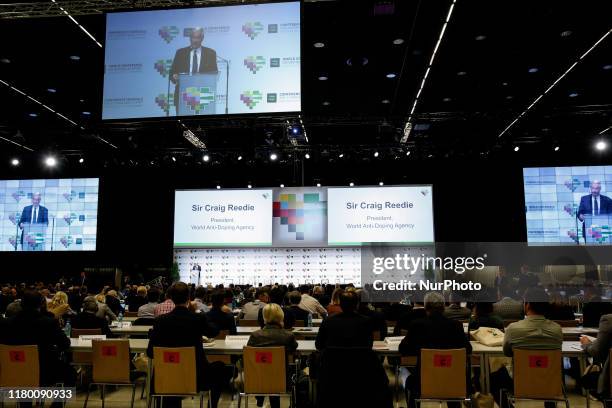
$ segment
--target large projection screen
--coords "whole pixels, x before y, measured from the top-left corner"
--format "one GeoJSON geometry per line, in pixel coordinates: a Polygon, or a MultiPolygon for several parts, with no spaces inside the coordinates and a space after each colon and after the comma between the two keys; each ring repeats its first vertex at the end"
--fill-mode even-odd
{"type": "Polygon", "coordinates": [[[248,5],[114,13],[107,14],[102,120],[118,119],[230,114],[250,114],[278,112],[296,112],[301,110],[300,2],[283,2],[248,5]]]}
{"type": "Polygon", "coordinates": [[[96,251],[99,178],[80,178],[78,179],[40,179],[18,180],[0,180],[0,251],[32,252],[49,251],[96,251]]]}

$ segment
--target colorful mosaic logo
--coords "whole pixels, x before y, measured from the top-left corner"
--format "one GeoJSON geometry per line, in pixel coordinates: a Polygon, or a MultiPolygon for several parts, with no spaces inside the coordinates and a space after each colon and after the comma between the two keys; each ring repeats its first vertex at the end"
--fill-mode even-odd
{"type": "Polygon", "coordinates": [[[63,197],[67,200],[65,201],[71,202],[77,197],[77,193],[73,190],[71,190],[70,193],[63,193],[63,197]]]}
{"type": "Polygon", "coordinates": [[[69,225],[71,225],[74,221],[78,219],[78,215],[75,213],[71,213],[69,214],[65,214],[63,218],[65,222],[69,225]]]}
{"type": "Polygon", "coordinates": [[[192,111],[196,114],[198,114],[204,110],[207,106],[214,102],[215,98],[214,94],[210,87],[187,87],[181,96],[182,100],[189,108],[192,111]]]}
{"type": "Polygon", "coordinates": [[[571,180],[566,180],[564,183],[565,187],[569,189],[569,190],[573,192],[581,185],[580,180],[579,180],[575,178],[571,180]]]}
{"type": "Polygon", "coordinates": [[[170,59],[159,59],[161,60],[157,60],[154,64],[154,69],[165,78],[167,77],[172,64],[172,60],[170,59]]]}
{"type": "Polygon", "coordinates": [[[568,215],[572,216],[576,215],[576,213],[578,206],[574,204],[566,204],[563,209],[568,215]]]}
{"type": "Polygon", "coordinates": [[[300,241],[305,240],[305,218],[308,223],[314,219],[323,220],[327,213],[327,208],[326,201],[321,200],[319,193],[304,193],[301,200],[299,194],[290,193],[288,194],[280,194],[278,201],[273,201],[273,218],[279,218],[281,227],[287,225],[287,232],[295,234],[295,240],[300,241]],[[309,222],[308,218],[312,218],[309,222]]]}
{"type": "Polygon", "coordinates": [[[22,198],[26,196],[25,192],[23,191],[17,191],[11,194],[11,196],[16,200],[14,201],[19,202],[21,199],[22,198]]]}
{"type": "Polygon", "coordinates": [[[15,237],[12,236],[8,238],[8,240],[11,246],[16,249],[17,247],[17,239],[16,241],[15,237]]]}
{"type": "Polygon", "coordinates": [[[15,225],[17,224],[17,217],[20,215],[18,214],[13,213],[8,216],[10,217],[8,217],[12,224],[15,225]]]}
{"type": "Polygon", "coordinates": [[[240,100],[250,109],[253,109],[256,105],[262,101],[263,97],[262,93],[260,91],[256,90],[254,91],[247,91],[243,92],[240,96],[240,100]]]}
{"type": "Polygon", "coordinates": [[[74,242],[74,241],[73,237],[68,235],[69,236],[62,236],[60,239],[61,244],[66,248],[70,247],[74,242]]]}
{"type": "Polygon", "coordinates": [[[609,243],[612,236],[612,228],[608,225],[597,225],[593,224],[590,228],[587,228],[586,233],[587,236],[597,243],[601,244],[605,243],[609,243]]]}
{"type": "Polygon", "coordinates": [[[155,97],[155,101],[158,106],[165,112],[169,111],[170,106],[174,106],[174,96],[175,95],[171,94],[168,100],[168,95],[164,94],[159,94],[159,95],[155,97]]]}
{"type": "Polygon", "coordinates": [[[259,70],[265,66],[266,62],[265,58],[262,56],[249,56],[244,59],[244,65],[254,74],[256,74],[259,70]]]}
{"type": "Polygon", "coordinates": [[[262,23],[258,22],[246,22],[242,27],[242,31],[252,40],[253,40],[260,34],[264,27],[262,23]]]}
{"type": "Polygon", "coordinates": [[[158,32],[161,38],[168,44],[178,35],[179,31],[178,27],[174,26],[164,26],[160,28],[158,32]]]}

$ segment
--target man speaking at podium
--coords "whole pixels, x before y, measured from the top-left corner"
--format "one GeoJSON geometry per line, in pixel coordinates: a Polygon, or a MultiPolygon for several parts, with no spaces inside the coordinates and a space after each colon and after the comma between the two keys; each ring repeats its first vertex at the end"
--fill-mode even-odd
{"type": "MultiPolygon", "coordinates": [[[[19,228],[23,230],[25,224],[41,224],[47,226],[48,224],[48,211],[46,207],[40,205],[41,197],[41,192],[37,192],[32,195],[32,205],[26,206],[22,211],[21,217],[19,221],[19,228]]],[[[22,249],[23,247],[23,232],[21,238],[22,249]]],[[[40,249],[42,250],[42,246],[40,249]]]]}
{"type": "MultiPolygon", "coordinates": [[[[594,216],[612,214],[612,199],[604,195],[600,195],[601,189],[601,182],[598,180],[593,180],[590,184],[590,194],[581,197],[581,199],[577,214],[580,221],[584,222],[585,218],[585,215],[589,215],[594,216]]],[[[583,222],[583,236],[586,240],[585,226],[583,222]]]]}
{"type": "Polygon", "coordinates": [[[170,71],[170,79],[175,85],[174,101],[177,117],[179,106],[179,83],[178,85],[179,74],[193,74],[214,73],[218,73],[216,51],[210,48],[202,46],[204,35],[204,28],[192,28],[190,35],[190,46],[181,48],[176,51],[170,71]]]}

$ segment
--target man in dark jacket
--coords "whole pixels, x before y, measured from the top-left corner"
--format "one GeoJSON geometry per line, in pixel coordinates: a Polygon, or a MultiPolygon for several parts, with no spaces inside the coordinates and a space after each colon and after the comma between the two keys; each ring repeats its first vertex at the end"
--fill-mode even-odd
{"type": "MultiPolygon", "coordinates": [[[[208,363],[204,353],[202,342],[202,335],[211,338],[218,334],[218,329],[209,324],[205,314],[197,314],[190,310],[189,287],[184,282],[177,282],[170,288],[171,299],[176,306],[173,310],[156,318],[151,332],[147,351],[147,355],[152,359],[154,347],[194,347],[195,351],[198,386],[202,389],[211,389],[212,408],[216,408],[221,392],[222,387],[229,381],[224,365],[220,362],[208,363]]],[[[166,397],[164,401],[164,405],[180,407],[180,398],[166,397]]]]}
{"type": "Polygon", "coordinates": [[[60,359],[59,353],[68,350],[71,342],[61,329],[57,320],[41,312],[42,302],[45,301],[39,293],[32,289],[28,289],[23,292],[21,303],[21,311],[15,316],[0,322],[0,344],[17,345],[38,345],[40,373],[40,382],[42,386],[52,386],[61,381],[66,387],[76,384],[76,373],[67,363],[60,359]]]}
{"type": "MultiPolygon", "coordinates": [[[[425,295],[424,302],[426,317],[412,321],[405,337],[399,345],[399,352],[403,355],[417,356],[417,368],[413,371],[413,375],[409,376],[406,382],[406,389],[409,394],[407,398],[409,407],[415,407],[415,400],[420,394],[420,355],[421,349],[454,349],[465,348],[467,355],[471,354],[472,348],[463,329],[463,325],[458,321],[450,319],[444,316],[445,304],[443,295],[432,292],[425,295]]],[[[448,403],[449,407],[454,406],[459,407],[459,403],[448,403]]]]}
{"type": "Polygon", "coordinates": [[[113,337],[113,335],[106,319],[97,316],[98,306],[96,299],[92,296],[84,298],[83,305],[83,311],[73,318],[72,317],[71,324],[72,328],[77,329],[100,329],[102,335],[106,335],[108,339],[113,337]]]}
{"type": "Polygon", "coordinates": [[[227,330],[230,335],[235,335],[237,332],[234,316],[230,313],[224,312],[222,308],[224,304],[225,296],[225,292],[221,290],[214,293],[211,297],[212,308],[206,315],[207,319],[219,329],[220,331],[227,330]]]}
{"type": "Polygon", "coordinates": [[[285,310],[285,314],[292,314],[294,321],[303,321],[306,327],[308,319],[310,313],[307,311],[299,307],[301,300],[302,296],[299,291],[291,291],[288,295],[290,306],[285,310]]]}

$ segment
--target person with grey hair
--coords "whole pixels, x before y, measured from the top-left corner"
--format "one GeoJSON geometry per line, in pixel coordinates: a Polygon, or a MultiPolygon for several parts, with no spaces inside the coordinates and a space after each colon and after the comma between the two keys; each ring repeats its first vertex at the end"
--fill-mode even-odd
{"type": "MultiPolygon", "coordinates": [[[[48,225],[49,222],[48,217],[48,209],[40,204],[42,197],[41,192],[33,192],[31,199],[32,204],[23,208],[18,224],[20,229],[23,230],[25,224],[37,224],[48,225]]],[[[34,250],[43,250],[42,245],[36,245],[34,250]]],[[[22,232],[20,240],[23,250],[23,234],[22,232]]]]}
{"type": "Polygon", "coordinates": [[[175,54],[169,74],[170,76],[170,81],[176,85],[174,97],[177,117],[178,116],[179,98],[179,75],[184,74],[195,75],[193,74],[218,73],[216,51],[210,48],[202,46],[204,38],[204,29],[200,27],[196,27],[189,30],[189,37],[190,45],[186,47],[178,49],[175,54]]]}
{"type": "Polygon", "coordinates": [[[94,296],[87,296],[83,302],[82,311],[70,321],[73,329],[100,329],[102,334],[107,336],[107,338],[114,337],[105,318],[99,317],[95,314],[98,312],[98,304],[94,296]]]}
{"type": "Polygon", "coordinates": [[[594,216],[612,214],[612,199],[606,196],[601,194],[601,181],[595,179],[590,182],[590,194],[581,197],[581,198],[578,210],[576,214],[577,218],[583,223],[582,230],[583,228],[583,236],[586,241],[586,228],[591,227],[584,224],[585,216],[594,216]]]}
{"type": "MultiPolygon", "coordinates": [[[[415,400],[420,394],[420,353],[422,349],[456,349],[465,348],[468,355],[473,351],[462,324],[458,321],[450,319],[444,316],[445,306],[445,299],[441,294],[434,292],[425,294],[424,303],[426,316],[411,322],[408,328],[407,334],[399,345],[399,352],[405,356],[417,356],[417,367],[407,379],[406,384],[407,399],[409,408],[415,407],[415,400]]],[[[449,408],[454,407],[459,407],[459,403],[448,403],[449,408]]],[[[468,379],[470,370],[468,363],[466,373],[468,379]]],[[[468,387],[471,381],[467,381],[468,387]]]]}

